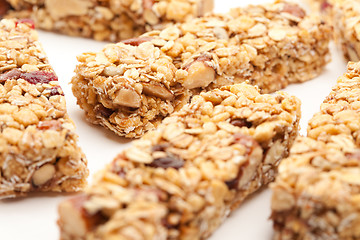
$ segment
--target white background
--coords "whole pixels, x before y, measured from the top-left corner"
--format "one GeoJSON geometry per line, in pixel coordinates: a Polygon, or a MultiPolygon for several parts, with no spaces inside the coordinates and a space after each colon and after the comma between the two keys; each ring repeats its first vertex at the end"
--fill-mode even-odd
{"type": "MultiPolygon", "coordinates": [[[[80,140],[80,144],[88,159],[90,172],[93,173],[112,160],[130,141],[116,136],[111,132],[100,127],[89,124],[85,119],[82,110],[76,105],[76,101],[71,92],[71,87],[69,83],[76,65],[76,56],[87,51],[97,51],[103,48],[104,43],[80,38],[75,38],[49,33],[39,32],[40,39],[57,74],[61,85],[65,93],[69,114],[76,124],[80,140]]],[[[59,194],[37,194],[24,198],[12,200],[0,201],[0,240],[42,240],[59,239],[59,232],[56,224],[57,216],[57,204],[67,196],[59,194]]],[[[272,238],[272,228],[271,223],[268,219],[270,215],[270,203],[271,191],[263,190],[250,198],[237,210],[231,216],[210,239],[215,240],[236,240],[240,239],[257,240],[267,240],[272,238]]],[[[343,74],[346,68],[346,64],[339,51],[332,46],[332,61],[318,78],[302,84],[297,84],[289,86],[284,90],[302,99],[302,108],[301,133],[305,135],[307,122],[319,108],[320,104],[330,91],[339,76],[343,74]]],[[[245,5],[250,1],[216,0],[215,11],[220,12],[225,12],[231,7],[245,5]]],[[[254,0],[250,3],[255,4],[270,1],[262,0],[254,0]]]]}

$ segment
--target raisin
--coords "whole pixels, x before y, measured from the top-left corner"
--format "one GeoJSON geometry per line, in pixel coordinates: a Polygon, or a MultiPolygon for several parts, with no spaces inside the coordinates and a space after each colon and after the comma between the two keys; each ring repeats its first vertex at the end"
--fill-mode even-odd
{"type": "Polygon", "coordinates": [[[33,20],[29,19],[20,19],[16,21],[16,26],[19,24],[25,24],[29,25],[32,29],[35,29],[35,24],[33,20]]]}
{"type": "Polygon", "coordinates": [[[246,126],[248,128],[250,128],[252,125],[252,123],[247,121],[244,119],[234,119],[230,121],[231,124],[237,127],[241,127],[239,128],[246,126]]]}
{"type": "Polygon", "coordinates": [[[155,160],[151,163],[146,165],[148,166],[153,167],[159,168],[158,167],[166,169],[169,168],[173,168],[178,169],[184,166],[184,160],[174,156],[168,156],[166,157],[154,159],[155,160]]]}
{"type": "Polygon", "coordinates": [[[40,71],[35,71],[33,72],[28,72],[22,73],[20,77],[32,84],[36,84],[41,83],[41,84],[48,83],[52,81],[58,81],[58,79],[56,75],[52,72],[40,71]]]}
{"type": "Polygon", "coordinates": [[[150,41],[153,38],[149,37],[140,37],[138,38],[133,38],[125,40],[122,41],[122,43],[134,46],[138,46],[142,43],[150,41]]]}

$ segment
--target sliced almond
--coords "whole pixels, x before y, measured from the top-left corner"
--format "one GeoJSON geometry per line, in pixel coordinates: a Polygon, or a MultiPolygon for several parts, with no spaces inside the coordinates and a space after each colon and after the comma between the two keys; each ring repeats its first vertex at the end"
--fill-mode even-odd
{"type": "Polygon", "coordinates": [[[140,107],[141,99],[140,95],[134,90],[124,88],[124,89],[119,90],[116,94],[116,96],[114,100],[113,100],[115,104],[117,104],[121,106],[136,108],[140,107]]]}
{"type": "Polygon", "coordinates": [[[154,96],[160,98],[164,100],[170,100],[174,99],[174,95],[167,89],[165,87],[158,84],[144,83],[142,83],[143,87],[143,93],[147,95],[154,96]]]}

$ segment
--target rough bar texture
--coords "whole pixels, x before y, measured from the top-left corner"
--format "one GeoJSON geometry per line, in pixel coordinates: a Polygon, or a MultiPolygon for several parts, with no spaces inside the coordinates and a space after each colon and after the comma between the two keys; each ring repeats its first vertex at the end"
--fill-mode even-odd
{"type": "Polygon", "coordinates": [[[133,142],[131,146],[115,158],[113,162],[102,171],[98,173],[93,185],[84,195],[62,202],[59,208],[61,235],[62,240],[103,239],[130,239],[147,240],[186,239],[191,240],[207,238],[247,196],[274,179],[279,161],[288,154],[289,149],[298,132],[298,123],[300,115],[300,103],[298,99],[281,92],[271,95],[261,95],[255,87],[244,83],[225,87],[195,96],[190,103],[163,121],[156,130],[150,131],[139,140],[133,142]]]}
{"type": "Polygon", "coordinates": [[[161,31],[150,32],[138,38],[108,45],[102,51],[86,53],[78,57],[79,63],[76,69],[76,76],[72,79],[73,91],[81,108],[84,109],[88,120],[93,123],[103,125],[121,136],[138,137],[156,126],[162,119],[188,102],[191,97],[203,90],[209,90],[223,86],[249,80],[251,84],[259,86],[263,93],[270,92],[283,88],[290,83],[306,81],[318,75],[329,60],[328,44],[330,33],[329,28],[315,19],[305,16],[305,12],[298,6],[290,3],[277,2],[272,4],[233,9],[226,15],[212,15],[169,27],[161,31]]]}
{"type": "Polygon", "coordinates": [[[43,50],[37,39],[37,33],[32,29],[33,25],[30,21],[2,20],[0,24],[0,198],[8,198],[23,195],[28,192],[43,191],[63,191],[72,192],[83,188],[86,183],[86,178],[88,174],[86,158],[77,144],[77,136],[74,131],[75,126],[67,114],[65,100],[63,92],[58,83],[58,79],[50,66],[43,50]]]}
{"type": "Polygon", "coordinates": [[[178,22],[183,22],[192,18],[202,16],[213,9],[213,0],[91,0],[7,0],[0,0],[0,14],[6,17],[29,18],[34,20],[37,27],[46,30],[54,31],[74,36],[90,37],[98,40],[117,41],[138,36],[146,31],[158,29],[162,29],[166,26],[178,22]]]}
{"type": "Polygon", "coordinates": [[[308,137],[298,138],[291,149],[290,157],[282,162],[279,167],[279,174],[272,186],[273,193],[272,204],[272,216],[276,233],[275,240],[301,240],[305,239],[330,240],[341,240],[360,239],[360,147],[360,63],[349,63],[347,72],[338,80],[337,84],[321,106],[321,110],[310,120],[308,128],[308,137]]]}
{"type": "Polygon", "coordinates": [[[343,52],[344,56],[347,61],[360,61],[360,2],[357,0],[319,0],[312,3],[316,9],[320,11],[326,21],[333,26],[334,30],[333,32],[334,38],[340,48],[343,52]]]}

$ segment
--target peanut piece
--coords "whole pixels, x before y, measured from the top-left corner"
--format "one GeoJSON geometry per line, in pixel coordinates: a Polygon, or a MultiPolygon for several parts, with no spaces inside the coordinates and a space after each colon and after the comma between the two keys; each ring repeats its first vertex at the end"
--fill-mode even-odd
{"type": "Polygon", "coordinates": [[[32,177],[32,181],[35,186],[40,186],[46,183],[51,179],[52,179],[55,174],[55,167],[51,164],[45,164],[37,170],[35,171],[32,177]]]}
{"type": "Polygon", "coordinates": [[[114,103],[122,106],[136,108],[140,107],[141,99],[139,95],[139,94],[136,93],[136,91],[129,89],[122,89],[118,91],[114,100],[113,99],[114,103]]]}

